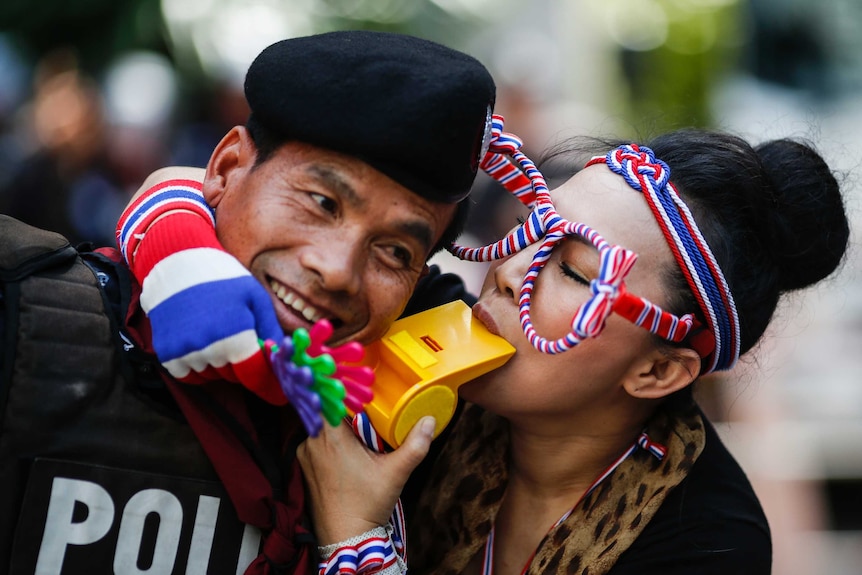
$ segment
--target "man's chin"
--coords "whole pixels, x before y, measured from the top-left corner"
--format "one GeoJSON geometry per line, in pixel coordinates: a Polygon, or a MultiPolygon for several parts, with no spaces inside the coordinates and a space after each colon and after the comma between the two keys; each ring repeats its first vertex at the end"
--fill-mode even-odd
{"type": "Polygon", "coordinates": [[[382,338],[385,332],[383,332],[376,334],[362,330],[354,330],[350,331],[336,330],[333,334],[328,345],[333,347],[356,341],[364,346],[366,346],[382,338]]]}

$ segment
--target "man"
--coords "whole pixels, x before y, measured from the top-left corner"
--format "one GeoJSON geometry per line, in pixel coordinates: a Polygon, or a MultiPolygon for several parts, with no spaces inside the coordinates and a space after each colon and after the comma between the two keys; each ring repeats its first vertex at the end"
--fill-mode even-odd
{"type": "MultiPolygon", "coordinates": [[[[167,303],[186,302],[188,313],[210,313],[231,326],[249,320],[257,332],[290,331],[326,317],[335,327],[334,343],[377,339],[402,312],[418,282],[411,313],[462,295],[458,284],[433,272],[419,282],[432,249],[454,239],[463,218],[464,202],[487,144],[495,87],[485,68],[471,57],[426,41],[392,34],[344,32],[287,40],[269,47],[251,64],[245,89],[252,113],[247,125],[233,128],[215,148],[198,191],[214,212],[216,243],[194,213],[173,213],[126,239],[137,245],[125,253],[144,280],[144,295],[114,250],[78,255],[59,236],[0,218],[3,319],[2,387],[0,393],[0,561],[11,573],[138,572],[184,573],[315,572],[314,541],[304,516],[302,478],[294,459],[295,447],[304,437],[293,410],[273,407],[282,401],[268,389],[252,389],[241,369],[222,366],[225,379],[186,386],[161,369],[154,356],[152,330],[183,331],[167,303]],[[251,284],[275,310],[278,326],[254,324],[261,313],[258,295],[237,306],[225,284],[199,284],[193,269],[159,265],[178,249],[157,232],[160,222],[172,221],[171,231],[188,232],[180,249],[205,247],[214,258],[235,258],[243,269],[229,279],[251,284]],[[150,273],[185,275],[191,289],[181,301],[146,287],[150,273]]],[[[189,374],[200,339],[185,340],[178,373],[189,374]]]]}

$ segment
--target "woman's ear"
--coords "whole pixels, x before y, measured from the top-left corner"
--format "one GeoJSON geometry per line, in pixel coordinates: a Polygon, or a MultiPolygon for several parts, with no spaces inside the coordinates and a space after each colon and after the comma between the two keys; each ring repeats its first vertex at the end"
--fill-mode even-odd
{"type": "Polygon", "coordinates": [[[654,354],[643,362],[633,374],[624,380],[624,387],[629,395],[643,399],[660,399],[686,387],[694,381],[700,373],[701,365],[701,359],[695,350],[687,348],[673,348],[672,351],[656,349],[654,354]]]}
{"type": "Polygon", "coordinates": [[[223,137],[214,150],[206,167],[203,188],[204,198],[211,207],[215,208],[227,192],[249,171],[254,167],[257,155],[257,150],[251,135],[244,126],[235,126],[223,137]]]}

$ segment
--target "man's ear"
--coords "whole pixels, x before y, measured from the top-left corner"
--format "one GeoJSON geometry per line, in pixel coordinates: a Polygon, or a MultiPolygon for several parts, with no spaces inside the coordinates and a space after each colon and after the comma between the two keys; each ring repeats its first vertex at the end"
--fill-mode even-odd
{"type": "Polygon", "coordinates": [[[701,367],[701,359],[695,350],[687,348],[673,348],[670,352],[656,349],[653,354],[638,364],[624,382],[624,387],[631,396],[644,399],[659,399],[667,396],[691,384],[698,377],[701,367]]]}
{"type": "Polygon", "coordinates": [[[235,126],[223,137],[214,150],[207,165],[204,178],[203,189],[204,198],[211,207],[216,208],[226,192],[254,167],[257,155],[257,149],[249,132],[244,126],[235,126]]]}

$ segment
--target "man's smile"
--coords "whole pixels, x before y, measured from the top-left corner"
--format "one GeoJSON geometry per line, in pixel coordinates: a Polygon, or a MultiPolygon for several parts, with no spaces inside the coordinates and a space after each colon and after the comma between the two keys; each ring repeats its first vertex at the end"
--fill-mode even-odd
{"type": "Polygon", "coordinates": [[[301,315],[309,322],[314,323],[324,318],[324,314],[285,286],[274,280],[270,280],[270,286],[273,291],[281,301],[301,315]]]}

